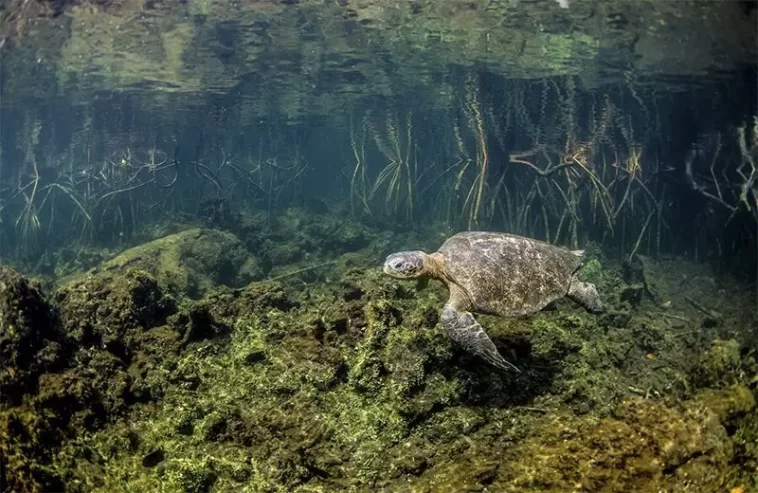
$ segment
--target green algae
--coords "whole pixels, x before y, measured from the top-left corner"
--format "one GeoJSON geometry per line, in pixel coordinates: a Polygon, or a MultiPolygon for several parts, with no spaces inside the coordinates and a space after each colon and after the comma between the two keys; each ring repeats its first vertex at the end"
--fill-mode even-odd
{"type": "MultiPolygon", "coordinates": [[[[19,404],[0,408],[3,429],[26,430],[2,445],[15,484],[53,486],[64,482],[70,491],[460,491],[565,491],[576,486],[603,491],[656,491],[684,483],[719,489],[750,484],[751,464],[756,465],[754,389],[748,388],[757,363],[742,348],[739,311],[723,310],[731,339],[723,339],[721,326],[707,328],[660,316],[663,312],[698,321],[699,310],[682,302],[664,310],[646,296],[636,308],[623,299],[626,284],[619,272],[592,261],[588,267],[610,309],[602,317],[589,314],[566,299],[536,316],[513,320],[482,316],[481,321],[497,344],[523,370],[519,375],[499,373],[463,352],[446,337],[439,324],[439,311],[448,294],[438,281],[423,289],[383,276],[378,267],[389,245],[404,242],[433,248],[419,232],[397,241],[390,233],[347,223],[349,242],[333,232],[344,220],[303,229],[315,218],[294,210],[265,229],[248,217],[233,222],[238,233],[188,229],[184,237],[199,241],[199,231],[240,249],[235,265],[244,265],[250,245],[273,245],[290,239],[311,249],[313,257],[279,266],[287,272],[337,257],[328,267],[275,281],[255,281],[239,287],[209,284],[194,300],[175,287],[178,274],[166,272],[167,266],[204,277],[211,262],[167,263],[156,260],[177,250],[182,234],[143,245],[62,286],[54,297],[64,339],[77,345],[64,344],[56,372],[43,367],[32,376],[39,386],[19,404]],[[41,441],[53,426],[58,431],[53,442],[41,441]],[[69,413],[57,414],[65,402],[69,413]],[[376,267],[364,267],[373,258],[376,267]]],[[[694,283],[681,294],[664,291],[672,281],[659,269],[661,292],[675,300],[698,295],[702,286],[694,283]]],[[[721,296],[740,297],[739,290],[721,296]]]]}
{"type": "Polygon", "coordinates": [[[698,491],[715,491],[728,488],[731,483],[724,475],[733,456],[732,443],[727,438],[726,430],[713,412],[695,403],[688,403],[681,409],[669,406],[660,401],[633,398],[623,402],[615,409],[613,417],[599,419],[564,416],[549,419],[542,423],[543,428],[518,446],[518,451],[524,460],[511,463],[505,475],[509,481],[503,491],[565,491],[571,488],[594,491],[684,491],[690,487],[698,491]]]}

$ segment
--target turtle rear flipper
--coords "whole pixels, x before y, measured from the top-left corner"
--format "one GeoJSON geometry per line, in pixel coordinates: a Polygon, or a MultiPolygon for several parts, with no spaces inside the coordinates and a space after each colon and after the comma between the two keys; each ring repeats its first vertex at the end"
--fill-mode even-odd
{"type": "Polygon", "coordinates": [[[513,370],[520,372],[518,368],[503,358],[498,351],[495,345],[469,311],[458,311],[452,303],[448,302],[443,309],[441,318],[443,326],[449,337],[468,352],[476,355],[493,365],[504,370],[513,370]]]}
{"type": "Polygon", "coordinates": [[[604,307],[601,301],[596,288],[594,284],[580,281],[575,277],[574,277],[571,282],[567,296],[574,301],[579,304],[591,313],[600,313],[604,311],[604,307]]]}

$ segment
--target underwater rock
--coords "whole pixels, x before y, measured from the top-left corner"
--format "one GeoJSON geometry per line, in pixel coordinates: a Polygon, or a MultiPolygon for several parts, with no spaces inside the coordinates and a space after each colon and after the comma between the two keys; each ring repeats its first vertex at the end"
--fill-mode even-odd
{"type": "Polygon", "coordinates": [[[538,492],[591,491],[688,491],[686,487],[695,487],[694,491],[721,491],[725,489],[722,474],[733,455],[732,444],[716,414],[694,401],[681,408],[671,408],[662,402],[635,398],[618,405],[613,417],[600,419],[589,417],[553,416],[544,421],[543,426],[516,449],[515,460],[508,462],[505,471],[506,487],[501,491],[538,492]]]}
{"type": "Polygon", "coordinates": [[[249,257],[239,268],[234,285],[243,285],[248,283],[248,280],[253,281],[263,279],[265,276],[266,270],[257,257],[249,257]]]}
{"type": "MultiPolygon", "coordinates": [[[[360,252],[376,240],[377,233],[358,221],[334,215],[326,215],[300,208],[289,208],[281,215],[257,225],[257,227],[247,226],[243,237],[250,248],[259,256],[264,269],[274,269],[268,274],[276,276],[279,269],[289,264],[306,264],[325,257],[332,259],[341,254],[360,252]]],[[[375,261],[376,252],[371,252],[361,263],[368,266],[375,261]]],[[[255,218],[245,218],[252,223],[255,218]]]]}
{"type": "MultiPolygon", "coordinates": [[[[27,407],[0,414],[0,454],[10,458],[9,475],[33,477],[33,485],[12,483],[12,491],[54,490],[237,491],[496,491],[501,492],[638,491],[694,491],[730,491],[723,477],[754,457],[748,431],[755,404],[751,390],[722,378],[712,379],[720,388],[699,392],[694,401],[679,403],[678,398],[701,390],[682,380],[713,336],[673,332],[668,319],[655,312],[617,307],[622,284],[615,271],[598,269],[584,273],[608,286],[610,310],[599,318],[570,306],[524,319],[485,319],[495,341],[523,364],[519,377],[490,370],[455,346],[440,325],[440,309],[448,293],[438,281],[423,290],[382,276],[379,269],[363,267],[363,250],[318,283],[262,281],[239,288],[213,287],[198,300],[171,297],[160,279],[131,265],[82,277],[59,290],[61,317],[71,339],[84,342],[64,370],[42,374],[27,407]],[[628,399],[630,384],[661,400],[628,399]],[[4,431],[20,440],[2,444],[4,431]]],[[[754,375],[752,364],[744,354],[742,364],[722,371],[754,375]]],[[[740,351],[728,344],[729,362],[740,351]]],[[[731,312],[725,310],[725,328],[732,325],[731,312]]],[[[303,237],[304,244],[319,244],[314,237],[303,237]]]]}
{"type": "Polygon", "coordinates": [[[69,276],[86,271],[99,265],[112,257],[112,253],[105,249],[99,248],[92,246],[77,245],[76,247],[72,246],[65,246],[58,250],[44,255],[46,262],[50,263],[54,271],[51,275],[58,279],[64,279],[69,276]]]}
{"type": "Polygon", "coordinates": [[[530,357],[536,360],[547,362],[564,360],[567,356],[578,351],[581,347],[581,340],[576,335],[574,328],[568,322],[570,315],[560,317],[542,317],[533,321],[531,325],[533,332],[529,338],[530,346],[530,357]]]}
{"type": "Polygon", "coordinates": [[[186,296],[197,299],[213,288],[222,285],[233,287],[241,287],[261,276],[263,272],[238,238],[232,233],[210,229],[195,228],[169,235],[151,242],[129,249],[102,265],[96,270],[106,272],[121,272],[129,268],[135,268],[143,270],[155,277],[159,284],[173,294],[186,296]]]}
{"type": "Polygon", "coordinates": [[[180,345],[183,346],[194,341],[213,338],[229,332],[229,327],[212,315],[212,309],[201,302],[195,302],[184,308],[178,313],[172,317],[169,323],[181,336],[181,341],[180,345]]]}
{"type": "Polygon", "coordinates": [[[24,395],[36,393],[45,372],[57,370],[65,364],[65,354],[66,346],[55,310],[48,304],[40,288],[7,266],[0,266],[0,488],[4,491],[63,491],[64,484],[59,476],[39,463],[40,458],[49,457],[50,448],[56,445],[63,437],[59,430],[62,420],[57,415],[48,416],[20,406],[24,395]]]}
{"type": "Polygon", "coordinates": [[[71,433],[100,428],[113,415],[123,412],[131,401],[130,391],[131,379],[125,363],[131,353],[131,338],[165,316],[164,311],[172,309],[172,301],[164,298],[153,281],[143,273],[131,272],[123,276],[94,276],[59,291],[56,295],[58,306],[54,309],[48,305],[39,289],[11,270],[0,266],[0,331],[3,361],[3,397],[11,407],[0,406],[0,455],[3,459],[0,482],[7,491],[63,491],[63,478],[48,465],[53,454],[71,433]],[[29,394],[22,402],[18,398],[21,392],[29,394]],[[10,381],[6,379],[7,374],[15,378],[10,381]]]}
{"type": "MultiPolygon", "coordinates": [[[[8,269],[0,266],[0,301],[3,344],[1,349],[14,362],[19,355],[24,357],[20,370],[5,365],[4,370],[16,377],[26,376],[24,391],[30,395],[22,401],[7,402],[13,407],[0,406],[0,456],[4,460],[0,472],[0,482],[7,491],[64,491],[65,478],[49,464],[68,437],[87,431],[99,430],[114,417],[122,414],[138,400],[145,401],[160,395],[166,382],[165,373],[179,349],[177,337],[172,337],[173,332],[160,327],[176,309],[174,299],[165,295],[151,276],[139,270],[128,269],[124,272],[89,274],[55,292],[56,308],[48,306],[38,288],[8,269]]],[[[18,397],[3,388],[3,396],[18,397]]],[[[89,464],[96,472],[101,467],[96,464],[89,464]]],[[[102,479],[95,473],[93,485],[102,479]]]]}
{"type": "Polygon", "coordinates": [[[108,418],[123,411],[130,401],[129,391],[130,379],[121,362],[114,356],[104,351],[97,351],[87,365],[72,368],[62,373],[52,373],[41,376],[38,393],[34,398],[34,408],[43,416],[49,414],[56,416],[55,424],[82,430],[94,430],[105,424],[108,418]]]}
{"type": "Polygon", "coordinates": [[[358,300],[366,293],[361,286],[361,272],[357,269],[350,269],[340,280],[340,286],[342,293],[342,297],[344,301],[351,301],[358,300]]]}
{"type": "Polygon", "coordinates": [[[737,418],[745,415],[752,411],[756,408],[756,399],[751,390],[745,386],[739,385],[734,385],[727,388],[719,390],[711,389],[707,389],[699,393],[694,399],[703,404],[715,413],[724,424],[728,424],[737,418]]]}
{"type": "Polygon", "coordinates": [[[204,493],[210,491],[217,479],[217,475],[213,468],[212,462],[209,458],[207,461],[197,462],[170,463],[166,468],[166,475],[172,479],[171,483],[177,489],[174,491],[182,491],[186,493],[204,493]]]}
{"type": "Polygon", "coordinates": [[[173,298],[165,295],[154,278],[145,272],[131,268],[122,273],[97,273],[87,275],[84,279],[73,282],[57,291],[55,297],[61,312],[62,323],[67,336],[72,338],[81,347],[92,347],[105,348],[126,362],[131,358],[135,338],[145,330],[164,324],[167,317],[176,311],[176,304],[173,298]]]}
{"type": "Polygon", "coordinates": [[[398,472],[397,476],[404,474],[410,474],[416,476],[420,475],[429,467],[427,455],[429,452],[419,447],[414,447],[409,442],[406,452],[393,460],[392,468],[398,472]]]}
{"type": "Polygon", "coordinates": [[[626,310],[610,310],[600,316],[600,325],[606,327],[624,328],[628,326],[632,320],[632,312],[627,308],[626,310]]]}
{"type": "Polygon", "coordinates": [[[0,412],[0,484],[3,492],[40,491],[65,491],[65,483],[59,473],[46,465],[50,458],[50,454],[63,438],[63,434],[59,427],[60,423],[55,416],[46,416],[31,412],[24,408],[13,408],[5,412],[0,412]]]}
{"type": "Polygon", "coordinates": [[[279,266],[294,263],[300,260],[304,257],[306,251],[302,246],[295,243],[289,243],[278,241],[267,240],[263,245],[267,260],[273,265],[279,266]]]}
{"type": "Polygon", "coordinates": [[[244,363],[248,365],[254,365],[265,360],[266,359],[265,352],[261,349],[255,348],[251,348],[246,354],[243,359],[244,363]]]}
{"type": "Polygon", "coordinates": [[[604,278],[603,268],[599,260],[595,258],[591,258],[583,263],[577,275],[580,280],[584,282],[588,282],[598,286],[603,282],[604,278]]]}
{"type": "MultiPolygon", "coordinates": [[[[222,287],[208,291],[200,301],[186,301],[158,327],[133,329],[132,357],[128,366],[109,352],[93,347],[87,363],[110,384],[85,373],[45,385],[45,401],[59,406],[91,396],[91,411],[82,409],[71,420],[78,426],[98,426],[110,415],[121,413],[115,424],[88,435],[86,447],[106,451],[102,490],[119,488],[182,491],[327,491],[547,491],[677,491],[677,485],[702,482],[707,491],[726,491],[714,477],[734,471],[736,439],[727,435],[755,409],[749,390],[743,387],[699,395],[696,400],[675,405],[676,395],[666,390],[673,377],[643,354],[648,349],[664,354],[669,349],[669,327],[664,319],[629,311],[600,318],[570,309],[538,314],[529,319],[487,320],[497,340],[524,357],[524,373],[518,377],[483,371],[479,362],[455,361],[460,354],[439,325],[439,309],[447,294],[439,282],[419,292],[381,276],[377,270],[349,269],[337,280],[293,289],[276,282],[254,282],[240,289],[222,287]],[[632,399],[619,406],[630,382],[667,399],[632,399]],[[146,445],[128,447],[118,440],[127,426],[135,430],[146,445]],[[159,404],[132,405],[163,396],[159,404]],[[186,333],[188,344],[182,351],[177,347],[186,333]],[[515,338],[524,348],[503,342],[515,338]],[[97,385],[82,383],[85,375],[97,385]],[[66,395],[64,387],[80,389],[66,395]]],[[[64,470],[82,484],[96,484],[98,474],[80,442],[60,454],[78,453],[64,470]]]]}
{"type": "Polygon", "coordinates": [[[701,387],[715,386],[716,387],[735,382],[738,376],[741,364],[740,345],[736,340],[732,339],[726,340],[717,339],[712,342],[710,347],[700,355],[698,364],[692,373],[692,378],[695,384],[701,387]]]}
{"type": "Polygon", "coordinates": [[[365,338],[360,342],[352,359],[348,361],[349,370],[348,379],[349,383],[357,393],[377,394],[383,386],[383,377],[387,372],[381,357],[382,350],[386,343],[387,337],[391,330],[399,324],[400,313],[389,303],[380,301],[368,304],[364,310],[366,323],[365,338]]]}
{"type": "Polygon", "coordinates": [[[318,239],[322,242],[322,249],[326,251],[347,252],[353,252],[365,247],[370,243],[371,237],[367,227],[357,222],[337,221],[332,220],[313,223],[306,228],[306,233],[318,239]]]}
{"type": "Polygon", "coordinates": [[[49,306],[39,287],[8,267],[0,265],[0,363],[0,404],[17,402],[23,393],[34,389],[36,377],[42,372],[51,370],[61,364],[63,351],[62,336],[57,315],[54,309],[49,306]]]}
{"type": "Polygon", "coordinates": [[[238,312],[247,312],[251,311],[260,313],[265,312],[271,309],[276,309],[282,311],[289,311],[299,306],[299,302],[289,293],[286,292],[278,282],[265,282],[253,283],[240,290],[235,290],[233,294],[235,300],[234,304],[238,312]]]}

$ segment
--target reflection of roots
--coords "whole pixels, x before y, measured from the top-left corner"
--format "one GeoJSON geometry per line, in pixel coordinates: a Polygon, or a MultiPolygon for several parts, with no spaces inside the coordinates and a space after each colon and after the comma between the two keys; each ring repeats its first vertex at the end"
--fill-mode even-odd
{"type": "Polygon", "coordinates": [[[478,150],[477,154],[480,165],[477,177],[475,182],[478,186],[476,201],[470,217],[469,225],[478,221],[483,192],[487,174],[487,168],[489,159],[485,137],[481,112],[479,107],[478,100],[475,99],[472,103],[472,109],[475,125],[475,132],[478,144],[478,150]]]}
{"type": "Polygon", "coordinates": [[[532,190],[527,196],[518,216],[520,227],[527,228],[526,217],[530,215],[535,201],[541,205],[537,213],[541,220],[547,238],[555,240],[566,230],[575,246],[578,241],[578,225],[580,221],[582,204],[588,205],[591,211],[597,211],[609,233],[613,234],[621,215],[634,216],[633,200],[636,190],[640,190],[648,198],[647,216],[634,245],[634,252],[638,249],[656,212],[660,221],[659,205],[650,189],[641,179],[641,151],[636,148],[632,149],[623,167],[615,163],[596,166],[591,160],[591,147],[587,144],[578,144],[573,148],[569,145],[561,152],[549,152],[543,148],[510,153],[508,162],[529,168],[536,173],[532,190]],[[559,217],[557,226],[552,232],[549,226],[548,213],[549,204],[562,203],[566,209],[552,216],[559,217]],[[614,201],[614,185],[623,180],[619,173],[627,179],[618,203],[614,201]],[[608,169],[615,169],[617,174],[608,173],[608,169]]]}
{"type": "Polygon", "coordinates": [[[740,153],[739,164],[729,169],[729,162],[721,167],[720,173],[724,182],[716,175],[717,163],[721,163],[720,156],[723,146],[721,133],[717,133],[714,138],[715,143],[711,142],[712,154],[708,171],[709,176],[705,178],[696,175],[694,168],[697,147],[703,147],[695,143],[684,165],[689,186],[706,198],[719,204],[734,213],[743,207],[758,221],[758,117],[754,117],[753,126],[743,125],[736,129],[736,143],[740,153]],[[731,183],[727,177],[730,172],[737,179],[735,183],[731,183]]]}
{"type": "MultiPolygon", "coordinates": [[[[372,127],[377,118],[366,118],[362,127],[351,126],[351,144],[354,161],[349,177],[351,207],[369,214],[379,199],[388,213],[411,218],[418,203],[444,204],[437,209],[446,220],[466,221],[469,230],[500,214],[510,230],[546,235],[551,241],[566,236],[575,244],[581,232],[588,232],[594,227],[598,236],[615,236],[620,229],[622,244],[625,240],[624,228],[634,228],[629,243],[637,249],[654,229],[654,220],[662,220],[657,200],[643,177],[642,151],[634,139],[633,119],[620,116],[609,95],[595,100],[588,106],[579,100],[574,80],[543,82],[539,96],[541,105],[531,105],[528,84],[515,84],[505,97],[506,108],[500,113],[481,96],[475,77],[465,81],[460,108],[454,110],[448,138],[453,159],[428,163],[419,171],[411,155],[411,117],[402,122],[393,111],[382,113],[381,124],[372,127]],[[486,124],[503,116],[505,129],[520,128],[518,140],[525,134],[531,139],[532,151],[509,153],[509,163],[530,169],[533,175],[510,171],[508,166],[492,167],[486,124]],[[374,174],[366,160],[365,141],[367,132],[379,153],[386,159],[374,174]],[[488,181],[493,171],[497,172],[497,183],[488,181]],[[589,108],[589,114],[579,115],[581,108],[589,108]],[[606,161],[608,156],[617,156],[616,162],[606,161]],[[623,142],[613,141],[619,135],[623,136],[623,142]],[[586,128],[579,123],[587,121],[586,128]]],[[[512,140],[501,135],[497,140],[506,151],[512,140]]]]}
{"type": "Polygon", "coordinates": [[[359,199],[363,209],[363,212],[370,215],[371,211],[366,193],[366,185],[367,181],[366,177],[365,140],[365,129],[361,132],[360,151],[356,142],[355,131],[351,122],[350,136],[351,144],[356,163],[351,178],[351,190],[350,194],[351,202],[351,209],[355,211],[355,201],[359,199]]]}
{"type": "MultiPolygon", "coordinates": [[[[19,188],[0,204],[0,211],[19,198],[24,201],[15,223],[18,238],[17,247],[33,251],[41,239],[40,235],[45,229],[50,235],[57,224],[72,231],[79,231],[79,240],[90,240],[94,233],[109,230],[122,232],[125,217],[132,217],[132,230],[136,229],[137,206],[132,195],[135,191],[155,186],[162,189],[170,188],[177,182],[178,172],[176,163],[167,164],[166,159],[157,162],[158,152],[147,152],[148,161],[138,164],[128,147],[125,152],[117,152],[115,159],[107,159],[103,162],[82,167],[70,172],[56,174],[52,182],[43,183],[36,162],[31,161],[32,175],[30,181],[19,188]],[[60,207],[61,197],[72,206],[73,210],[60,207]],[[169,177],[163,177],[165,171],[174,175],[169,177]],[[70,210],[66,218],[60,212],[70,210]]],[[[74,240],[76,235],[71,235],[68,240],[74,240]]]]}
{"type": "Polygon", "coordinates": [[[33,168],[34,176],[31,182],[21,189],[21,194],[24,198],[26,203],[15,225],[23,244],[27,248],[36,247],[37,236],[41,228],[41,224],[37,212],[37,208],[35,204],[40,178],[36,163],[33,163],[33,168]],[[31,187],[31,192],[27,195],[25,190],[31,187]]]}
{"type": "MultiPolygon", "coordinates": [[[[731,212],[729,220],[741,210],[745,210],[752,216],[755,226],[755,236],[756,258],[758,258],[758,116],[754,116],[753,121],[736,128],[736,145],[739,150],[739,164],[733,164],[736,160],[728,160],[729,156],[721,157],[724,142],[722,134],[718,133],[713,136],[704,136],[701,142],[693,144],[685,164],[685,171],[689,187],[709,200],[720,205],[731,212]],[[696,156],[706,149],[712,154],[707,176],[697,175],[695,167],[696,156]],[[719,169],[718,176],[715,169],[719,169]]],[[[758,307],[758,264],[756,264],[755,278],[756,292],[755,302],[758,307]]]]}
{"type": "MultiPolygon", "coordinates": [[[[466,113],[468,126],[474,137],[476,148],[476,174],[463,205],[462,210],[469,209],[468,228],[472,229],[479,221],[486,182],[489,160],[484,123],[479,93],[474,81],[469,80],[467,87],[467,94],[466,113]]],[[[467,161],[465,167],[459,172],[456,187],[459,186],[469,162],[467,161]]],[[[459,149],[462,148],[462,142],[459,137],[459,149]]]]}
{"type": "MultiPolygon", "coordinates": [[[[384,134],[369,125],[375,145],[387,160],[387,163],[377,176],[367,195],[363,194],[362,201],[367,210],[369,202],[374,200],[382,189],[384,192],[384,198],[385,210],[391,214],[402,214],[408,219],[412,219],[414,212],[414,203],[418,181],[417,168],[417,162],[411,158],[411,150],[413,145],[412,124],[412,114],[408,112],[404,125],[399,122],[395,113],[387,113],[384,134]],[[403,125],[405,131],[402,137],[400,132],[403,125]]],[[[355,182],[360,174],[365,181],[365,161],[362,150],[360,157],[355,151],[356,161],[353,176],[355,182]]],[[[360,189],[360,184],[352,188],[360,189]]]]}

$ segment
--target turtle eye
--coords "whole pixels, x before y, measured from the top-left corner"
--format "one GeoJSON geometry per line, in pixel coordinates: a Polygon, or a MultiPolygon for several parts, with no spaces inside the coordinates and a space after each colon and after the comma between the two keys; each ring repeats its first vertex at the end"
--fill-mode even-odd
{"type": "Polygon", "coordinates": [[[403,261],[398,261],[393,264],[393,269],[398,270],[404,270],[405,264],[403,261]]]}

